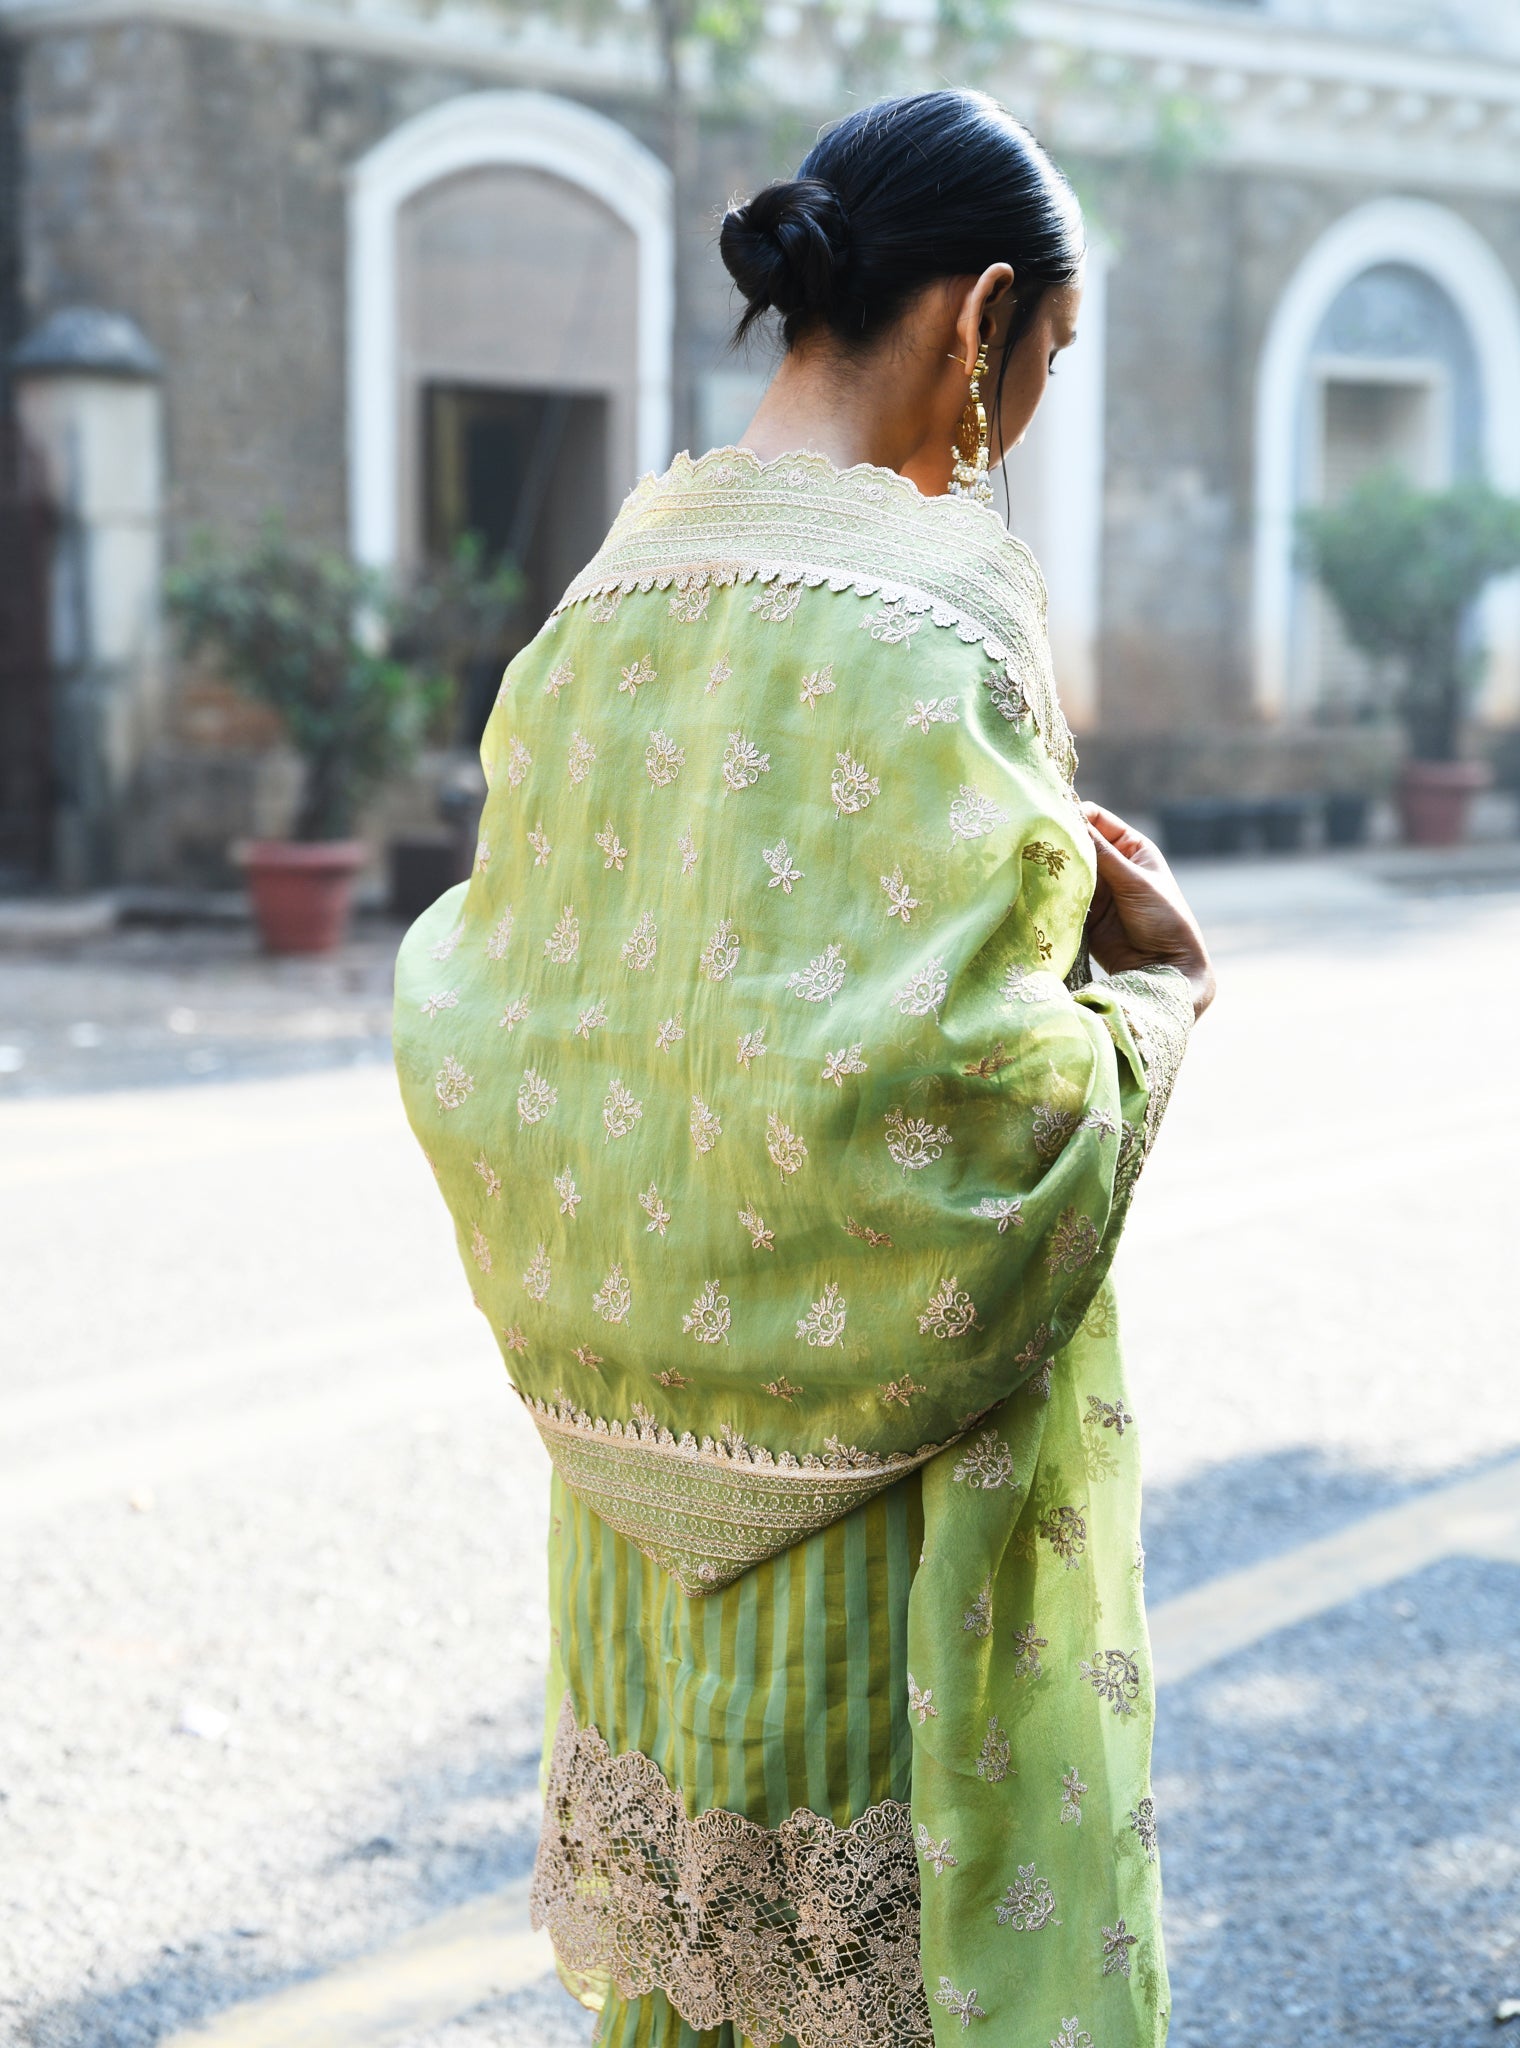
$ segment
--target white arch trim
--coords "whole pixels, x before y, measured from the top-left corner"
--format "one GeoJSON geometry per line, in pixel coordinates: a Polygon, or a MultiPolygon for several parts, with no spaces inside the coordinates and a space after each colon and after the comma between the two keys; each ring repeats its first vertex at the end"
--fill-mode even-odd
{"type": "Polygon", "coordinates": [[[389,568],[398,555],[397,214],[409,198],[440,179],[487,166],[531,168],[556,176],[594,196],[628,226],[636,238],[638,293],[636,451],[639,471],[663,468],[670,456],[672,343],[674,310],[671,176],[666,167],[623,127],[573,101],[531,91],[480,91],[446,100],[394,130],[352,166],[348,210],[348,450],[350,546],[357,561],[389,568]]]}
{"type": "MultiPolygon", "coordinates": [[[[1372,265],[1397,262],[1423,270],[1447,291],[1467,325],[1478,363],[1484,419],[1483,448],[1487,478],[1497,489],[1520,494],[1520,302],[1511,278],[1488,243],[1458,213],[1426,201],[1393,197],[1367,201],[1325,231],[1299,265],[1274,313],[1261,354],[1255,408],[1254,627],[1256,700],[1260,709],[1275,716],[1288,702],[1289,631],[1294,579],[1295,463],[1298,411],[1311,343],[1323,317],[1342,288],[1372,265]]],[[[1520,606],[1511,587],[1493,592],[1486,619],[1492,662],[1486,706],[1511,713],[1520,708],[1520,606]]]]}

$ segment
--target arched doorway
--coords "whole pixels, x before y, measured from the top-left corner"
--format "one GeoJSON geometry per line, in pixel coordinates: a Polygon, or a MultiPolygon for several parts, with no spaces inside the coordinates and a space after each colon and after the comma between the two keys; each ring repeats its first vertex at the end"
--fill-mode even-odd
{"type": "MultiPolygon", "coordinates": [[[[1364,682],[1360,658],[1345,643],[1329,607],[1295,564],[1295,521],[1301,506],[1334,500],[1370,470],[1392,463],[1425,487],[1438,488],[1463,475],[1484,475],[1500,489],[1520,492],[1520,308],[1513,284],[1491,249],[1462,217],[1427,202],[1391,199],[1360,206],[1327,231],[1304,258],[1278,304],[1263,349],[1257,389],[1254,576],[1255,688],[1258,709],[1274,716],[1304,718],[1353,700],[1364,682]]],[[[1500,716],[1520,709],[1520,613],[1513,588],[1493,594],[1486,623],[1492,659],[1485,709],[1500,716]]]]}

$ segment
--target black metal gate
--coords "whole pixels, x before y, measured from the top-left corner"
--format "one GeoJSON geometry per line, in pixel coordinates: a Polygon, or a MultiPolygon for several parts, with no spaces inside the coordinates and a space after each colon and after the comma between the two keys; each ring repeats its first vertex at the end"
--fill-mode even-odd
{"type": "Polygon", "coordinates": [[[0,438],[0,886],[22,886],[45,879],[49,870],[55,789],[52,749],[49,642],[50,568],[54,518],[39,483],[13,439],[8,447],[0,438]]]}

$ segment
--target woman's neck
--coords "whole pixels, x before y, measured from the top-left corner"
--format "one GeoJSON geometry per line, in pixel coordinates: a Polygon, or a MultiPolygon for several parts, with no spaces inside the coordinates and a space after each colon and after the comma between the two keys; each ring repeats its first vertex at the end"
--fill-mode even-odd
{"type": "Polygon", "coordinates": [[[948,486],[952,456],[947,435],[942,448],[931,442],[925,447],[922,427],[923,409],[914,403],[914,366],[911,362],[882,365],[854,361],[819,347],[799,346],[784,357],[740,443],[764,462],[794,452],[814,452],[841,469],[864,463],[900,472],[928,495],[942,495],[948,486]]]}

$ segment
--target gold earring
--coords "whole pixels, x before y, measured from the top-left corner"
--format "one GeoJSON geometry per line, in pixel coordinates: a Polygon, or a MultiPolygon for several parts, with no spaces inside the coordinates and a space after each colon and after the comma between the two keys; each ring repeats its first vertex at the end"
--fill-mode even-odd
{"type": "Polygon", "coordinates": [[[963,411],[952,450],[954,459],[949,490],[951,494],[970,497],[978,503],[991,504],[993,494],[988,473],[990,452],[986,411],[980,393],[980,383],[987,370],[987,345],[983,342],[975,359],[966,406],[963,411]]]}

